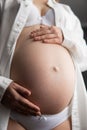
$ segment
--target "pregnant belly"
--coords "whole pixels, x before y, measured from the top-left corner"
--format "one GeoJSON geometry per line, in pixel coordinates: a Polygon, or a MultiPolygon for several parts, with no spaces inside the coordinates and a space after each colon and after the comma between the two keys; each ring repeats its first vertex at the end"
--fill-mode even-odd
{"type": "Polygon", "coordinates": [[[31,91],[31,95],[29,99],[31,101],[37,105],[41,108],[41,112],[47,114],[52,114],[60,112],[63,109],[69,104],[73,95],[75,83],[75,75],[74,66],[71,58],[67,50],[60,46],[59,45],[45,44],[38,42],[37,43],[35,42],[30,43],[27,41],[18,49],[16,49],[14,54],[11,66],[11,71],[10,75],[13,80],[21,85],[25,87],[31,91]]]}

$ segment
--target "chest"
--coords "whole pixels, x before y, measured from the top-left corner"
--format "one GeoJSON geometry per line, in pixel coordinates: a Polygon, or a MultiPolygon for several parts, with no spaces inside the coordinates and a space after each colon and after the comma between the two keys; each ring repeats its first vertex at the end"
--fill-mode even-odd
{"type": "Polygon", "coordinates": [[[54,12],[52,8],[45,8],[44,6],[44,10],[43,8],[44,12],[43,15],[41,14],[43,11],[41,13],[41,9],[40,11],[36,5],[32,3],[32,5],[29,12],[30,12],[28,16],[27,21],[25,26],[31,26],[36,24],[40,24],[51,25],[55,25],[55,16],[54,12]]]}

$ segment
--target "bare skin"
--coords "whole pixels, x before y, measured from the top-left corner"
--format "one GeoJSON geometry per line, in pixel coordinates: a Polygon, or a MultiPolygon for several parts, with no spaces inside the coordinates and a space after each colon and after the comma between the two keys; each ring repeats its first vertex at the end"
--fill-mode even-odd
{"type": "Polygon", "coordinates": [[[71,123],[71,117],[69,117],[68,120],[65,121],[61,124],[52,130],[72,130],[71,123]]]}
{"type": "MultiPolygon", "coordinates": [[[[48,26],[40,25],[39,29],[37,26],[35,30],[31,27],[31,31],[32,30],[29,34],[29,38],[30,36],[32,40],[30,41],[34,40],[32,41],[40,41],[45,44],[45,43],[49,44],[47,43],[52,44],[57,44],[61,45],[63,41],[64,38],[62,32],[60,28],[57,28],[53,26],[54,27],[49,28],[48,26]]],[[[71,130],[71,118],[69,118],[69,119],[65,121],[65,122],[53,129],[54,130],[71,130]]],[[[40,109],[29,101],[29,97],[25,99],[27,99],[28,99],[29,103],[28,105],[29,109],[28,113],[29,111],[31,114],[35,113],[39,113],[40,115],[40,109]],[[32,113],[32,109],[33,107],[35,111],[33,112],[32,113]]],[[[45,3],[47,1],[41,1],[44,3],[43,5],[45,6],[41,6],[42,4],[43,3],[39,3],[39,1],[36,1],[34,0],[34,2],[36,5],[37,7],[41,7],[42,8],[37,8],[41,11],[41,15],[44,15],[45,13],[44,9],[45,10],[48,10],[48,8],[45,4],[45,3]],[[37,4],[36,3],[37,2],[37,4]]],[[[23,36],[22,33],[23,33],[22,31],[20,38],[18,39],[18,43],[16,47],[18,49],[20,46],[21,41],[25,40],[25,36],[24,35],[24,40],[22,36],[23,36]]],[[[26,33],[28,38],[27,30],[27,29],[22,30],[26,32],[23,34],[26,35],[26,33]]],[[[73,93],[74,92],[72,92],[70,100],[71,100],[73,93]]],[[[18,127],[18,130],[22,130],[21,126],[19,129],[18,127]]],[[[10,130],[10,126],[9,128],[10,124],[8,127],[8,130],[10,130]]],[[[16,127],[17,125],[14,121],[15,125],[16,127]]],[[[20,110],[22,110],[23,113],[22,107],[20,110]]],[[[30,97],[30,92],[29,95],[30,97]]],[[[21,95],[23,96],[22,93],[21,95]]],[[[23,97],[25,98],[25,96],[23,97]]],[[[23,103],[25,103],[24,101],[23,103]]],[[[24,113],[25,115],[25,112],[24,113]]]]}
{"type": "Polygon", "coordinates": [[[7,130],[25,130],[25,128],[24,128],[18,123],[10,118],[9,121],[7,130]]]}

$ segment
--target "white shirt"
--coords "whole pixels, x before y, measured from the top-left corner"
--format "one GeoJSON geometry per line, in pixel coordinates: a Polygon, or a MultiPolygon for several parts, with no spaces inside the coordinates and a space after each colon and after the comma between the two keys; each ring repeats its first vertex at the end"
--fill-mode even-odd
{"type": "Polygon", "coordinates": [[[55,15],[53,9],[51,8],[47,11],[45,15],[41,16],[41,15],[37,7],[32,3],[32,5],[30,9],[31,12],[30,15],[29,15],[25,26],[31,26],[37,24],[42,24],[52,26],[50,25],[55,25],[55,15]]]}
{"type": "MultiPolygon", "coordinates": [[[[75,124],[76,115],[74,114],[73,113],[78,113],[82,118],[80,118],[85,121],[80,121],[81,130],[87,130],[87,122],[86,124],[87,116],[85,115],[87,112],[87,96],[86,91],[84,85],[83,79],[81,75],[81,71],[87,69],[87,47],[84,39],[83,38],[83,33],[80,22],[77,17],[76,17],[72,11],[69,6],[55,2],[55,0],[48,0],[48,5],[54,10],[55,16],[55,25],[58,27],[62,29],[64,36],[64,41],[62,45],[68,49],[73,59],[76,66],[77,74],[77,89],[78,87],[79,91],[76,91],[77,102],[77,106],[80,105],[80,100],[82,101],[82,107],[80,106],[80,109],[73,109],[75,105],[73,104],[72,109],[73,125],[73,130],[77,130],[76,127],[77,124],[75,124]],[[81,113],[81,112],[85,112],[84,113],[82,116],[81,113]],[[84,115],[84,120],[83,117],[83,116],[84,115]]],[[[8,86],[12,81],[9,77],[10,67],[17,39],[19,36],[23,28],[26,24],[28,17],[29,16],[31,12],[30,9],[32,4],[32,0],[5,0],[5,3],[3,7],[4,0],[0,0],[0,8],[1,6],[0,13],[1,18],[0,23],[0,101],[5,91],[8,86]]],[[[10,110],[9,110],[5,108],[0,104],[0,130],[6,130],[8,121],[9,115],[10,110]]],[[[80,130],[80,128],[78,129],[79,130],[80,130]]]]}

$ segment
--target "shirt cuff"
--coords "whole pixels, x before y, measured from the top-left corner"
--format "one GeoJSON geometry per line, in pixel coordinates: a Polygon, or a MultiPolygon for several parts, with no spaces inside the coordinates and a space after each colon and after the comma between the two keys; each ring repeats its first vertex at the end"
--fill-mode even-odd
{"type": "Polygon", "coordinates": [[[64,37],[64,42],[63,40],[62,46],[63,46],[69,50],[71,50],[73,44],[71,38],[69,40],[69,33],[62,28],[62,32],[64,37]],[[67,38],[67,36],[68,36],[68,37],[67,38]]]}
{"type": "Polygon", "coordinates": [[[72,35],[71,37],[69,33],[71,32],[67,32],[67,31],[62,29],[64,37],[64,42],[63,40],[62,46],[66,48],[69,52],[72,57],[76,60],[78,61],[76,62],[80,62],[81,58],[82,57],[80,52],[78,48],[80,48],[76,45],[78,44],[74,41],[73,40],[72,35]],[[70,37],[69,38],[69,36],[70,36],[70,37]]]}
{"type": "Polygon", "coordinates": [[[2,76],[0,76],[0,102],[4,94],[6,89],[10,84],[13,80],[7,78],[2,76]]]}

